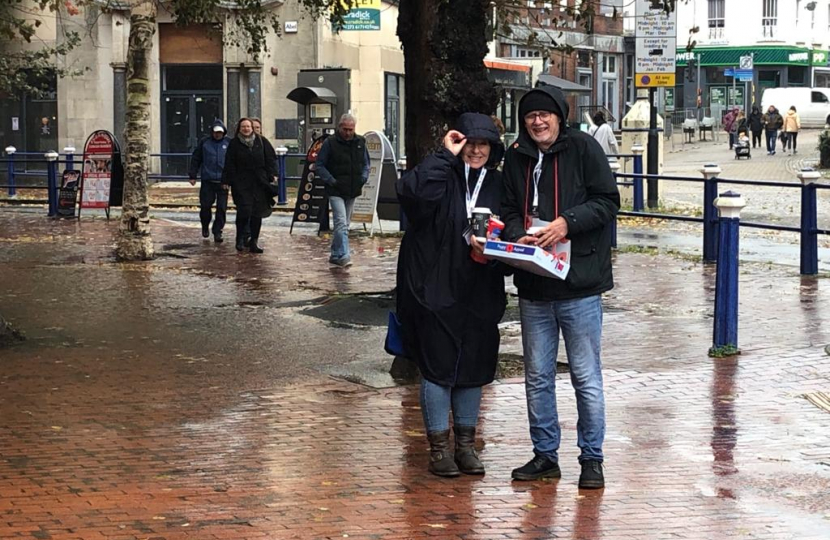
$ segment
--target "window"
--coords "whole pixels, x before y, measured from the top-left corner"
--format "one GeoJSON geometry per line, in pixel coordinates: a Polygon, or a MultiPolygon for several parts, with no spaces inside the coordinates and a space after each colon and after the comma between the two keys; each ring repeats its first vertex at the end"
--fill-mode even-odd
{"type": "Polygon", "coordinates": [[[775,32],[775,28],[777,25],[777,14],[778,0],[763,0],[762,24],[764,37],[774,37],[775,32]]]}
{"type": "Polygon", "coordinates": [[[607,74],[616,74],[616,57],[609,55],[603,55],[603,72],[607,74]]]}
{"type": "Polygon", "coordinates": [[[528,0],[527,3],[527,7],[530,8],[534,8],[536,7],[536,3],[535,0],[528,0]]]}
{"type": "Polygon", "coordinates": [[[548,10],[552,9],[552,2],[543,2],[543,8],[548,10]]]}
{"type": "Polygon", "coordinates": [[[622,15],[622,7],[623,0],[602,0],[599,6],[599,13],[606,16],[610,17],[614,16],[615,10],[618,15],[622,15]]]}
{"type": "Polygon", "coordinates": [[[812,94],[812,103],[818,103],[827,104],[830,100],[828,100],[828,96],[822,92],[818,91],[814,91],[810,94],[812,94]]]}
{"type": "Polygon", "coordinates": [[[725,25],[725,0],[708,0],[708,28],[723,28],[725,25]]]}
{"type": "Polygon", "coordinates": [[[588,68],[591,66],[590,51],[580,50],[577,53],[577,67],[588,68]]]}
{"type": "Polygon", "coordinates": [[[798,26],[800,18],[801,2],[801,0],[796,0],[796,15],[795,19],[796,27],[798,26]]]}

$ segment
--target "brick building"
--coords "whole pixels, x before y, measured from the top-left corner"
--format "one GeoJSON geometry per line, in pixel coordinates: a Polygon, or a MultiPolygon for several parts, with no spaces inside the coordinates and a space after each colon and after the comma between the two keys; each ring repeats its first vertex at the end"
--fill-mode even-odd
{"type": "Polygon", "coordinates": [[[564,89],[571,107],[571,122],[584,122],[584,115],[604,107],[618,123],[625,111],[624,84],[623,0],[560,0],[549,2],[529,0],[522,5],[509,23],[511,31],[509,36],[497,36],[496,54],[503,58],[523,60],[540,59],[541,71],[537,84],[550,84],[564,89]],[[576,22],[573,14],[580,14],[581,20],[576,22]]]}

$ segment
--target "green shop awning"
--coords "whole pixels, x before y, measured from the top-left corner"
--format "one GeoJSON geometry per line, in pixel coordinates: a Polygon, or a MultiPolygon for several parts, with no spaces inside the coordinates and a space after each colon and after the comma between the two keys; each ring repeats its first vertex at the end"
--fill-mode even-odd
{"type": "Polygon", "coordinates": [[[699,60],[701,66],[724,66],[729,67],[738,66],[741,56],[754,55],[754,65],[790,65],[807,66],[811,65],[812,50],[798,47],[764,46],[758,47],[696,47],[691,53],[682,48],[677,50],[676,63],[677,67],[685,67],[693,56],[699,60]]]}

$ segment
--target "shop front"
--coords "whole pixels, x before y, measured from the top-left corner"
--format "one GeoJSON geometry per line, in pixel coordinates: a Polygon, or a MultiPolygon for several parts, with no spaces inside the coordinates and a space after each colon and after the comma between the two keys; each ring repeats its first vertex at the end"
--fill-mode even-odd
{"type": "Polygon", "coordinates": [[[690,52],[683,49],[677,50],[677,82],[675,101],[687,108],[701,108],[710,112],[706,115],[717,117],[729,108],[738,107],[748,111],[752,105],[760,103],[764,90],[768,88],[810,86],[814,83],[811,74],[813,51],[804,48],[783,46],[759,46],[755,47],[699,47],[690,52]],[[746,57],[752,58],[751,65],[746,62],[746,57]]]}
{"type": "Polygon", "coordinates": [[[830,87],[830,67],[828,67],[828,60],[830,60],[830,51],[824,50],[813,50],[811,54],[811,61],[813,68],[812,86],[826,88],[830,87]]]}

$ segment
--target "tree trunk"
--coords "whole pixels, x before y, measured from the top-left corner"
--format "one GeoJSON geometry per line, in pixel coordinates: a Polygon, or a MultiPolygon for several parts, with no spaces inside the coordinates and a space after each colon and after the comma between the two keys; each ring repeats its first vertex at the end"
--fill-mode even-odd
{"type": "Polygon", "coordinates": [[[129,261],[153,259],[154,255],[152,239],[149,229],[148,175],[150,142],[150,94],[149,67],[153,36],[155,32],[157,9],[154,0],[136,0],[131,10],[127,70],[127,102],[125,140],[125,172],[122,215],[116,250],[116,259],[129,261]]]}
{"type": "Polygon", "coordinates": [[[476,112],[491,114],[495,111],[498,99],[494,86],[488,79],[483,60],[487,52],[487,37],[489,0],[400,0],[397,34],[403,45],[405,56],[405,123],[407,168],[413,168],[428,154],[437,148],[445,131],[462,112],[476,112]]]}

